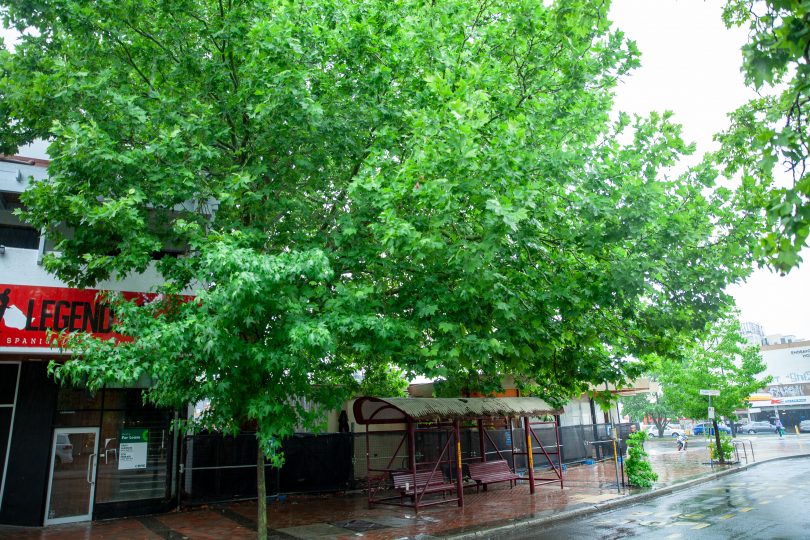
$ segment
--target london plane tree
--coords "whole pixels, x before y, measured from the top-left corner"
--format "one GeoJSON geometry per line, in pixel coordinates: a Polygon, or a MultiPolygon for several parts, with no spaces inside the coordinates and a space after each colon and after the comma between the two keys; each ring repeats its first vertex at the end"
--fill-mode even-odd
{"type": "Polygon", "coordinates": [[[735,209],[735,193],[713,189],[716,173],[706,165],[677,176],[668,169],[691,150],[666,112],[645,118],[611,117],[612,93],[619,79],[639,63],[638,50],[606,18],[609,2],[518,0],[277,0],[2,0],[3,15],[23,36],[0,56],[0,144],[6,153],[37,137],[50,140],[49,178],[25,194],[26,219],[59,242],[45,266],[71,285],[90,286],[107,277],[145,270],[154,261],[166,281],[157,300],[142,306],[119,303],[119,332],[134,339],[117,345],[79,337],[70,344],[78,354],[52,368],[57,379],[98,386],[147,374],[155,381],[144,398],[171,407],[208,398],[211,408],[190,427],[234,432],[249,424],[256,427],[260,485],[265,457],[281,465],[280,441],[298,426],[312,426],[322,408],[337,406],[352,386],[352,373],[395,365],[409,373],[444,378],[472,391],[497,390],[503,374],[513,374],[521,388],[556,403],[596,382],[620,383],[642,368],[618,360],[665,351],[708,322],[727,301],[722,288],[750,271],[745,254],[760,223],[735,209]],[[172,301],[181,291],[191,291],[194,301],[172,301]]]}

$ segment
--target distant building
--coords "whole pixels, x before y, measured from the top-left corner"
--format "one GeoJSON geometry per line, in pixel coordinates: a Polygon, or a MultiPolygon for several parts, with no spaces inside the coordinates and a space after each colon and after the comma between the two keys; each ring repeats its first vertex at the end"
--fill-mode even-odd
{"type": "Polygon", "coordinates": [[[763,345],[766,338],[764,332],[762,325],[752,322],[743,322],[740,326],[740,332],[743,338],[747,340],[752,345],[763,345]]]}
{"type": "Polygon", "coordinates": [[[777,414],[786,427],[791,428],[803,420],[810,419],[810,340],[796,340],[794,336],[780,336],[791,341],[762,346],[761,350],[766,369],[764,374],[771,376],[772,380],[770,384],[765,390],[750,397],[752,420],[774,420],[777,414]]]}
{"type": "Polygon", "coordinates": [[[797,338],[797,336],[793,335],[772,334],[772,335],[766,335],[761,345],[769,346],[794,343],[803,341],[803,338],[797,338]]]}

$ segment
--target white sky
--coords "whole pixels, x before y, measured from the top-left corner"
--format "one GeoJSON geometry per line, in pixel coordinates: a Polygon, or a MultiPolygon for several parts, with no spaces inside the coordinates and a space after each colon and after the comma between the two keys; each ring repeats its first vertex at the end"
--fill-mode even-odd
{"type": "MultiPolygon", "coordinates": [[[[740,47],[747,39],[746,29],[727,30],[721,20],[721,0],[614,0],[611,15],[612,20],[632,39],[636,41],[642,53],[642,67],[621,83],[617,91],[616,109],[632,113],[646,114],[650,111],[673,110],[676,120],[683,125],[684,139],[698,143],[698,149],[694,161],[705,151],[715,148],[711,136],[727,127],[726,114],[753,96],[753,92],[745,87],[740,72],[740,47]]],[[[762,323],[766,334],[792,334],[810,339],[810,248],[803,251],[806,263],[783,278],[766,270],[757,270],[746,283],[729,288],[741,311],[741,320],[762,323]]],[[[31,148],[25,153],[39,158],[44,148],[31,148]]],[[[9,34],[0,27],[0,35],[8,39],[9,34]]]]}
{"type": "MultiPolygon", "coordinates": [[[[642,55],[642,66],[622,83],[617,90],[616,109],[634,113],[645,114],[652,110],[673,110],[676,121],[682,124],[684,140],[697,142],[696,160],[703,152],[717,148],[711,136],[727,127],[726,114],[756,95],[746,88],[739,70],[741,59],[740,47],[747,41],[747,29],[726,29],[721,18],[722,0],[614,0],[610,15],[615,24],[637,43],[642,55]]],[[[746,283],[730,287],[727,291],[735,297],[743,321],[752,321],[763,325],[766,334],[790,334],[810,338],[810,248],[802,252],[806,263],[783,278],[766,270],[757,270],[746,283]]]]}

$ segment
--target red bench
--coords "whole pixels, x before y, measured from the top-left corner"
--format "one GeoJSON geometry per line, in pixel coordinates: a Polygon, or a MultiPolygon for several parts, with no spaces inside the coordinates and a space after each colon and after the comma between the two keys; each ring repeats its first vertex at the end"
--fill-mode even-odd
{"type": "Polygon", "coordinates": [[[486,491],[487,484],[508,481],[510,482],[510,488],[516,485],[516,481],[524,478],[512,472],[506,460],[496,460],[498,461],[478,462],[474,462],[468,464],[470,478],[476,482],[477,489],[482,485],[486,491]]]}
{"type": "Polygon", "coordinates": [[[417,472],[416,474],[405,472],[392,474],[394,488],[400,492],[400,497],[407,496],[413,498],[418,494],[436,493],[441,492],[443,496],[447,492],[451,492],[456,489],[456,485],[445,481],[443,474],[440,470],[432,471],[427,471],[417,472]]]}

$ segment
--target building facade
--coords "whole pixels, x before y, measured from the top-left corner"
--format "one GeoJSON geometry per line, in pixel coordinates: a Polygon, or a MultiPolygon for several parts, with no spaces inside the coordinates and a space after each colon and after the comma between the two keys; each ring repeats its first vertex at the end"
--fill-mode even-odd
{"type": "MultiPolygon", "coordinates": [[[[48,373],[49,362],[63,360],[69,353],[50,346],[48,331],[83,331],[111,338],[112,313],[96,296],[97,291],[70,288],[43,269],[42,257],[53,246],[38,231],[21,222],[12,212],[21,207],[20,196],[31,182],[46,178],[47,161],[15,157],[0,157],[0,467],[0,523],[18,525],[45,525],[162,511],[175,505],[177,490],[176,468],[179,448],[169,425],[176,413],[143,405],[140,393],[148,381],[125,388],[107,388],[93,393],[84,388],[59,387],[48,373]]],[[[99,289],[141,294],[160,281],[155,271],[99,284],[99,289]]]]}
{"type": "Polygon", "coordinates": [[[762,346],[761,351],[766,368],[765,375],[771,376],[772,382],[763,392],[750,397],[751,407],[750,411],[752,419],[772,421],[778,416],[786,428],[791,429],[801,421],[810,419],[810,339],[762,346]]]}
{"type": "Polygon", "coordinates": [[[764,330],[761,324],[750,322],[742,322],[740,325],[740,335],[751,345],[760,346],[764,343],[765,337],[764,330]]]}

